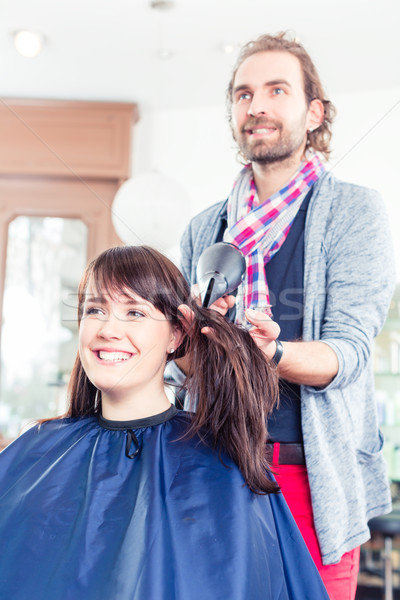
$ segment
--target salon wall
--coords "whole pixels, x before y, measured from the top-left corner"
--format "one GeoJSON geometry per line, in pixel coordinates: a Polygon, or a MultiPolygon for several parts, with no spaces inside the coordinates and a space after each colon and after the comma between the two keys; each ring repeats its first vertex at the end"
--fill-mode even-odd
{"type": "Polygon", "coordinates": [[[334,131],[334,153],[330,161],[332,170],[342,179],[376,189],[381,193],[389,214],[395,248],[395,256],[397,263],[397,280],[400,281],[400,189],[398,181],[398,175],[400,167],[400,147],[399,143],[400,121],[400,88],[353,94],[342,94],[334,98],[338,113],[334,131]]]}
{"type": "MultiPolygon", "coordinates": [[[[166,110],[151,113],[142,108],[140,120],[135,127],[132,171],[133,175],[155,169],[179,181],[190,193],[193,214],[213,203],[226,197],[230,190],[233,179],[240,168],[226,118],[225,107],[221,106],[180,110],[166,110]]],[[[334,127],[333,150],[330,167],[342,179],[375,188],[381,192],[390,213],[397,258],[400,256],[400,236],[398,232],[400,221],[400,194],[397,176],[400,166],[400,147],[398,143],[400,128],[400,88],[345,94],[330,94],[338,112],[334,127]]],[[[398,270],[400,279],[400,264],[398,270]]]]}

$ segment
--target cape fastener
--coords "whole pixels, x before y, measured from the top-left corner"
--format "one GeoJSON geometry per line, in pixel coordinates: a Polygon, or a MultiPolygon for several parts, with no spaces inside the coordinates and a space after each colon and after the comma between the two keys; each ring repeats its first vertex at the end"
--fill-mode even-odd
{"type": "Polygon", "coordinates": [[[128,429],[127,432],[125,451],[126,458],[133,459],[138,456],[141,450],[141,445],[132,429],[128,429]],[[132,453],[131,450],[132,444],[134,449],[132,453]]]}

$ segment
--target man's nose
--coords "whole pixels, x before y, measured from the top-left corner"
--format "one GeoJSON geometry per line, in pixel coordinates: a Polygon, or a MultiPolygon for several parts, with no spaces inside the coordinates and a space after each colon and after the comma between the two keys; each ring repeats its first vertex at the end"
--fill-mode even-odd
{"type": "Polygon", "coordinates": [[[250,103],[248,111],[248,115],[256,117],[262,115],[268,114],[268,101],[265,95],[261,93],[254,93],[250,103]]]}

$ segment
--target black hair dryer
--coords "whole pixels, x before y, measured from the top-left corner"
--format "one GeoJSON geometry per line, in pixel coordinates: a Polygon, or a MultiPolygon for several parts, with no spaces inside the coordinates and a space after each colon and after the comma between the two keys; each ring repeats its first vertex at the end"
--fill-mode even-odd
{"type": "Polygon", "coordinates": [[[242,253],[237,247],[232,244],[224,242],[219,242],[207,248],[200,256],[197,266],[197,278],[200,290],[200,295],[203,307],[207,307],[214,303],[217,299],[232,292],[237,289],[241,282],[246,269],[246,262],[242,253]]]}

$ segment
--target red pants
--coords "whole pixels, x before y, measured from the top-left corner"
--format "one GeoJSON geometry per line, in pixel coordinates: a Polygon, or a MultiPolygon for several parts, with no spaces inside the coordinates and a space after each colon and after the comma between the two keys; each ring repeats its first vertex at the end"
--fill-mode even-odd
{"type": "Polygon", "coordinates": [[[315,531],[308,478],[305,466],[301,465],[277,465],[273,463],[273,471],[287,503],[297,524],[324,583],[331,600],[354,600],[356,592],[360,550],[356,548],[343,555],[339,563],[331,565],[323,565],[318,542],[315,531]]]}

